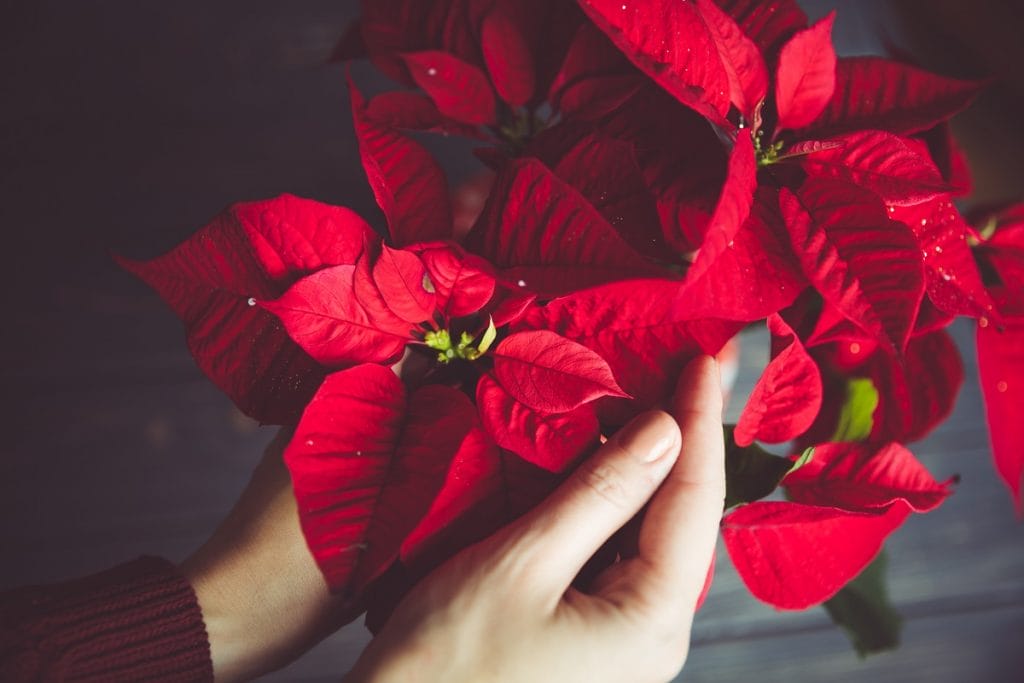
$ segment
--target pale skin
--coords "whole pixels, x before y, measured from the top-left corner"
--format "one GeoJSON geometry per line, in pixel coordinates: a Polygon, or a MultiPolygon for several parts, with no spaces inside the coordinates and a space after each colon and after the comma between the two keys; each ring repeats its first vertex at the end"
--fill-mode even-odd
{"type": "MultiPolygon", "coordinates": [[[[712,557],[725,494],[721,388],[716,361],[703,356],[685,368],[669,412],[648,411],[619,431],[537,508],[485,540],[456,555],[417,585],[403,600],[344,680],[353,683],[496,681],[663,682],[677,676],[687,657],[693,615],[712,557]],[[573,578],[602,544],[637,516],[636,548],[597,576],[583,591],[572,587],[573,578]]],[[[244,680],[285,665],[345,621],[304,544],[286,473],[273,444],[239,503],[212,539],[182,566],[196,590],[209,633],[217,681],[244,680]]]]}

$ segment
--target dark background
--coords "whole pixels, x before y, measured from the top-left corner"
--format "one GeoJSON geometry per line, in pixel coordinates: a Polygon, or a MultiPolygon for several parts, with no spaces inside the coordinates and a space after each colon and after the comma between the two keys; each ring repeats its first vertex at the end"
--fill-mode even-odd
{"type": "MultiPolygon", "coordinates": [[[[175,246],[229,203],[289,192],[350,207],[371,218],[379,217],[359,165],[340,68],[323,64],[335,40],[357,9],[353,0],[158,2],[151,0],[24,1],[0,3],[0,267],[2,382],[0,386],[0,588],[81,575],[146,552],[181,560],[209,534],[240,492],[270,433],[244,417],[194,369],[179,324],[153,293],[112,264],[110,251],[145,259],[175,246]]],[[[713,595],[698,618],[687,680],[998,681],[1024,665],[1024,534],[992,469],[976,381],[970,325],[959,324],[953,329],[966,358],[968,380],[952,419],[914,450],[939,478],[959,471],[965,478],[957,494],[938,512],[911,520],[891,542],[893,597],[908,619],[902,650],[860,662],[820,610],[779,616],[747,595],[722,554],[713,595]]],[[[1023,197],[1024,161],[1021,126],[1024,13],[1016,2],[902,1],[840,2],[835,39],[842,54],[880,50],[888,40],[908,48],[935,71],[960,76],[994,75],[1000,80],[956,125],[975,172],[981,202],[1023,197]]],[[[367,638],[358,624],[332,638],[275,680],[335,680],[349,666],[367,638]]],[[[738,393],[748,391],[767,357],[763,336],[746,336],[738,393]]],[[[469,171],[465,157],[448,152],[445,159],[456,180],[469,171]]],[[[383,86],[367,68],[356,73],[368,90],[383,86]]],[[[821,16],[829,4],[807,2],[811,15],[821,16]]]]}

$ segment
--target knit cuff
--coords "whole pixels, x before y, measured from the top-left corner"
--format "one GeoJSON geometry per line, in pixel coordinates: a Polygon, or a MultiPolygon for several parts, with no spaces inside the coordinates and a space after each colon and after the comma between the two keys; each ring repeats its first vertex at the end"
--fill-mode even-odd
{"type": "Polygon", "coordinates": [[[208,638],[194,591],[172,563],[160,558],[143,557],[95,575],[59,584],[24,588],[0,596],[0,680],[25,681],[131,681],[194,682],[214,680],[208,638]]]}

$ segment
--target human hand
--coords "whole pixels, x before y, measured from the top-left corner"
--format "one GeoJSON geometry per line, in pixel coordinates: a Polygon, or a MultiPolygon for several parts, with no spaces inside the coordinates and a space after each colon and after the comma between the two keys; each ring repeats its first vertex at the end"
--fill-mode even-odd
{"type": "Polygon", "coordinates": [[[505,682],[570,681],[668,681],[680,671],[688,651],[693,613],[712,558],[725,493],[721,390],[716,362],[707,356],[693,361],[682,374],[670,416],[657,410],[643,414],[622,429],[541,505],[486,540],[463,551],[433,572],[409,593],[345,679],[353,683],[497,681],[505,682]],[[650,501],[640,523],[635,555],[625,557],[599,574],[585,593],[571,587],[574,577],[604,542],[628,522],[650,501]]]}
{"type": "Polygon", "coordinates": [[[216,681],[244,681],[284,666],[356,615],[342,612],[340,598],[333,597],[306,544],[301,528],[289,474],[282,460],[282,452],[291,434],[283,429],[268,446],[247,487],[235,507],[208,541],[180,567],[196,592],[208,634],[216,681]]]}

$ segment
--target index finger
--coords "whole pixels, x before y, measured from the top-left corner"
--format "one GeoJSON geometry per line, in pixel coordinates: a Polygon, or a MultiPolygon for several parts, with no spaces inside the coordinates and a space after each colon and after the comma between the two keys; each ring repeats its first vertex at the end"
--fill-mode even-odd
{"type": "Polygon", "coordinates": [[[714,551],[725,493],[724,441],[722,426],[722,393],[717,362],[708,355],[691,361],[681,375],[671,411],[680,426],[682,436],[681,453],[672,470],[651,501],[641,526],[638,541],[638,555],[660,585],[666,580],[690,609],[694,606],[703,586],[714,551]]]}

